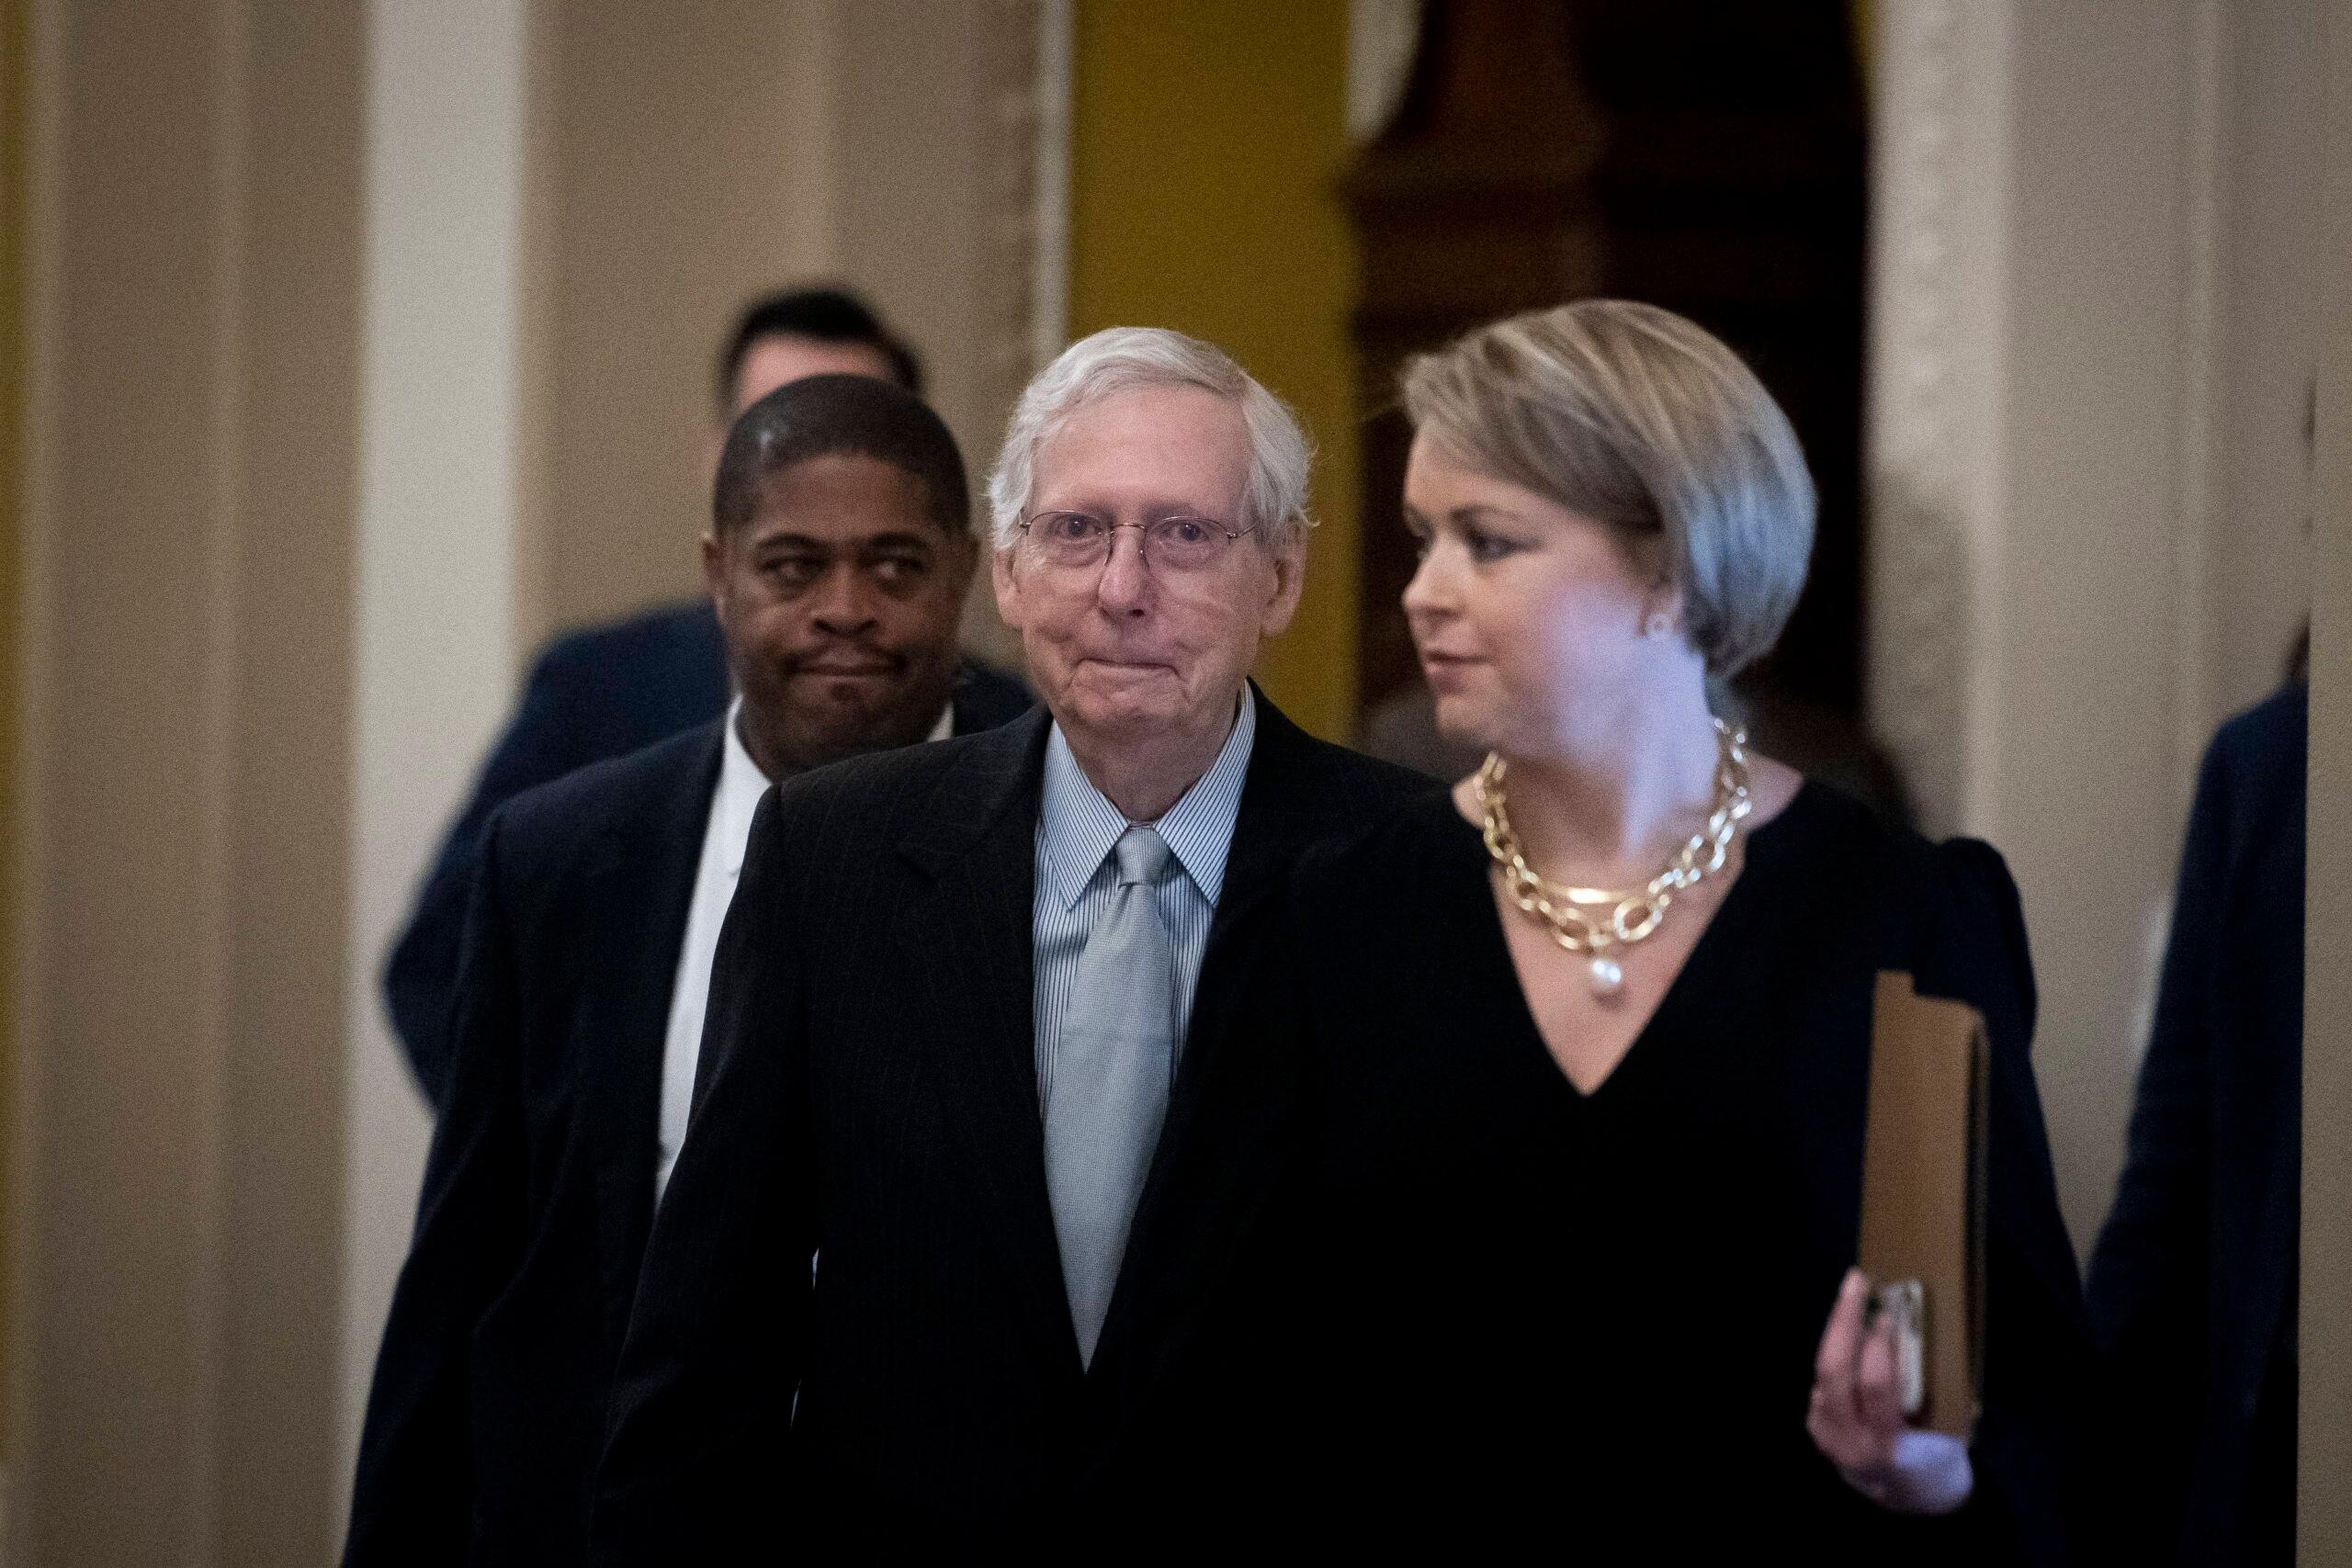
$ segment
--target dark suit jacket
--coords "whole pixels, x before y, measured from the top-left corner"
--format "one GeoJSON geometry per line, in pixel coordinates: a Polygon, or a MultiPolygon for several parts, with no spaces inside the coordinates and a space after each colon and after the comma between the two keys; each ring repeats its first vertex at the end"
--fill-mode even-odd
{"type": "MultiPolygon", "coordinates": [[[[382,981],[386,1004],[422,1090],[437,1113],[447,1103],[452,1069],[450,1006],[457,980],[462,924],[477,840],[492,811],[516,794],[597,761],[622,756],[718,716],[729,701],[730,682],[716,617],[707,599],[649,611],[620,621],[560,636],[535,660],[514,715],[493,748],[419,891],[414,909],[389,955],[382,981]]],[[[957,713],[973,710],[981,724],[1005,723],[1030,705],[1019,683],[978,665],[967,664],[957,713]]]]}
{"type": "Polygon", "coordinates": [[[2158,1561],[2245,1564],[2291,1557],[2294,1413],[2294,1303],[2298,1277],[2308,685],[2297,682],[2222,728],[2207,752],[2190,815],[2153,1032],[2132,1119],[2127,1166],[2092,1258],[2087,1293],[2095,1328],[2113,1374],[2131,1517],[2156,1526],[2158,1561]]]}
{"type": "MultiPolygon", "coordinates": [[[[1140,1358],[1131,1278],[1152,1269],[1160,1169],[1182,1135],[1187,1056],[1091,1372],[1082,1367],[1064,1294],[1045,1176],[1033,1035],[1033,891],[1046,717],[1041,711],[989,736],[841,764],[791,782],[763,803],[717,961],[695,1117],[652,1238],[615,1392],[591,1560],[645,1564],[807,1549],[821,1560],[1007,1537],[1037,1548],[1115,1429],[1122,1364],[1140,1358]]],[[[1306,845],[1374,818],[1430,781],[1311,739],[1261,700],[1259,727],[1198,993],[1197,1019],[1233,966],[1223,936],[1306,845]]]]}
{"type": "MultiPolygon", "coordinates": [[[[457,1020],[457,1077],[427,1165],[414,1239],[394,1298],[369,1399],[346,1563],[575,1562],[582,1557],[609,1384],[652,1214],[662,1060],[676,967],[720,759],[721,729],[715,720],[650,748],[524,793],[492,816],[478,850],[457,1020]]],[[[958,730],[984,728],[995,707],[957,702],[958,730]]]]}

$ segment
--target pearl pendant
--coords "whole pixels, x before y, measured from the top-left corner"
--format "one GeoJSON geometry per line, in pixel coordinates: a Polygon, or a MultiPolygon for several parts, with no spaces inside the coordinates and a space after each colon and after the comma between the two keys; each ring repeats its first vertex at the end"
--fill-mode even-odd
{"type": "Polygon", "coordinates": [[[1615,960],[1604,955],[1594,955],[1588,965],[1590,987],[1596,997],[1604,1000],[1613,999],[1622,989],[1623,982],[1622,967],[1615,960]]]}

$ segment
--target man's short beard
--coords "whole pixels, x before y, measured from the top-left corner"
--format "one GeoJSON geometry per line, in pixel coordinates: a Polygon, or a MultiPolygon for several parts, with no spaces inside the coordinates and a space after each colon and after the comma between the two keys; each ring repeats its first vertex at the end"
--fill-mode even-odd
{"type": "Polygon", "coordinates": [[[793,771],[805,771],[857,756],[917,743],[931,734],[955,687],[956,666],[952,660],[939,674],[920,676],[885,706],[870,710],[841,709],[832,714],[835,723],[812,723],[806,709],[784,706],[781,726],[761,726],[781,756],[778,760],[793,771]]]}

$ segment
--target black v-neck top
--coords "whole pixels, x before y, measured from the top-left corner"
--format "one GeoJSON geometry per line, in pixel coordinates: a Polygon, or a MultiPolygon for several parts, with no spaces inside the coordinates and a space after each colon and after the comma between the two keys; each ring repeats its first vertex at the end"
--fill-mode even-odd
{"type": "Polygon", "coordinates": [[[1285,1100],[1291,1161],[1238,1280],[1267,1354],[1261,1389],[1235,1396],[1278,1438],[1279,1490],[1328,1525],[1393,1544],[1423,1531],[1459,1546],[1535,1532],[1563,1557],[1634,1546],[1655,1559],[1785,1542],[1816,1563],[1887,1547],[2033,1562],[2058,1551],[2073,1469],[2072,1405],[2088,1355],[2073,1254],[2060,1219],[2028,1052],[2035,998],[2018,895],[1997,853],[1973,840],[1932,847],[1826,786],[1811,784],[1748,838],[1744,869],[1635,1043],[1589,1096],[1571,1086],[1537,1032],[1507,948],[1480,835],[1441,793],[1302,868],[1259,932],[1261,971],[1236,1028],[1226,1091],[1285,1100]],[[1961,1520],[1892,1520],[1853,1494],[1815,1450],[1804,1425],[1816,1348],[1842,1273],[1855,1259],[1873,981],[1879,968],[1912,970],[1923,993],[1962,998],[1984,1012],[1994,1042],[1986,1411],[1973,1449],[1978,1495],[1961,1520]]]}

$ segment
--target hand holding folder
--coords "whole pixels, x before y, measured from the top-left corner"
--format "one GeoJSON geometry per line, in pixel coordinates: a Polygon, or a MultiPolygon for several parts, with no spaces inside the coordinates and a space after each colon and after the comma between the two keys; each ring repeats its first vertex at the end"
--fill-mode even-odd
{"type": "Polygon", "coordinates": [[[1988,1047],[1982,1018],[1963,1003],[1919,998],[1908,975],[1882,973],[1878,978],[1864,1151],[1858,1266],[1842,1287],[1821,1344],[1807,1429],[1851,1485],[1888,1508],[1942,1513],[1962,1505],[1973,1488],[1967,1450],[1981,1396],[1988,1047]]]}
{"type": "Polygon", "coordinates": [[[1982,1017],[1962,1002],[1917,997],[1909,975],[1883,972],[1878,976],[1864,1156],[1858,1264],[1884,1299],[1917,1296],[1917,1399],[1905,1401],[1916,1426],[1966,1440],[1974,1429],[1982,1384],[1983,1292],[1989,1053],[1982,1017]]]}

